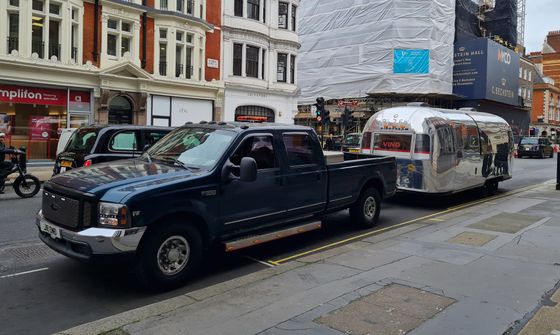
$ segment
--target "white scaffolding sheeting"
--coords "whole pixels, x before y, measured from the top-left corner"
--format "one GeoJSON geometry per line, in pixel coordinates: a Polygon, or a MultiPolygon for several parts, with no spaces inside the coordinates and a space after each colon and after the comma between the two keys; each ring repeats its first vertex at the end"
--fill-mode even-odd
{"type": "Polygon", "coordinates": [[[298,54],[298,84],[301,89],[300,104],[314,103],[315,98],[321,96],[327,99],[358,97],[378,93],[427,94],[452,94],[453,62],[453,48],[455,28],[455,0],[301,0],[299,10],[299,32],[301,47],[298,54]],[[429,49],[429,72],[425,74],[393,74],[393,49],[429,49]]]}

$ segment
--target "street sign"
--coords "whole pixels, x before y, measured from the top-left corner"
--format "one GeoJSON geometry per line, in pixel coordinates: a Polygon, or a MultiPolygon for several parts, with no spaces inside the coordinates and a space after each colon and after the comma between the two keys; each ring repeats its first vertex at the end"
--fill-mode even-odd
{"type": "Polygon", "coordinates": [[[316,118],[319,123],[321,120],[322,120],[320,116],[316,116],[318,117],[316,118]]]}

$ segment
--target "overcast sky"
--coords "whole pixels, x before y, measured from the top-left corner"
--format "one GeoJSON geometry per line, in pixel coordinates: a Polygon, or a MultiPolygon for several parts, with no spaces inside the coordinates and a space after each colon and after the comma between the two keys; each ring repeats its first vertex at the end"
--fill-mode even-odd
{"type": "Polygon", "coordinates": [[[544,40],[549,31],[560,30],[560,0],[526,0],[526,14],[525,37],[525,45],[527,53],[534,51],[541,51],[544,40]]]}

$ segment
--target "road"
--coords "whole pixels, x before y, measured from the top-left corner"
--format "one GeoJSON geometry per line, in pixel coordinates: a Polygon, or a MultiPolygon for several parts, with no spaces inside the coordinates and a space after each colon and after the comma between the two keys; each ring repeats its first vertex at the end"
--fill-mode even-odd
{"type": "MultiPolygon", "coordinates": [[[[229,254],[225,254],[219,250],[212,250],[199,276],[180,289],[162,294],[145,293],[136,283],[134,276],[126,265],[104,265],[88,266],[59,255],[47,248],[38,239],[33,217],[40,206],[39,195],[32,199],[19,199],[9,188],[6,194],[0,196],[0,294],[2,301],[0,308],[0,334],[48,334],[205,287],[256,271],[270,265],[270,261],[281,262],[296,255],[369,232],[352,228],[346,211],[330,215],[324,222],[325,227],[318,231],[229,254]]],[[[383,204],[379,225],[372,230],[377,230],[438,212],[452,206],[480,199],[480,191],[471,191],[457,196],[441,198],[420,198],[414,196],[398,197],[383,204]]],[[[499,192],[505,193],[556,178],[556,156],[555,159],[516,159],[514,165],[514,179],[501,183],[499,192]]]]}

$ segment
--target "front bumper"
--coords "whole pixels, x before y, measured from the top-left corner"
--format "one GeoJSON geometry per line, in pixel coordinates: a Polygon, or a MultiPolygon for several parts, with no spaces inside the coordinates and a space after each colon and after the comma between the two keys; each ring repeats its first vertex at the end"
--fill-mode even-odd
{"type": "Polygon", "coordinates": [[[45,219],[40,210],[36,217],[36,223],[39,233],[39,238],[52,249],[66,256],[77,259],[86,261],[98,256],[115,256],[133,253],[137,250],[146,227],[131,228],[125,229],[95,228],[90,228],[77,232],[65,229],[45,219]],[[61,238],[54,238],[49,234],[41,231],[41,221],[60,229],[61,238]]]}

